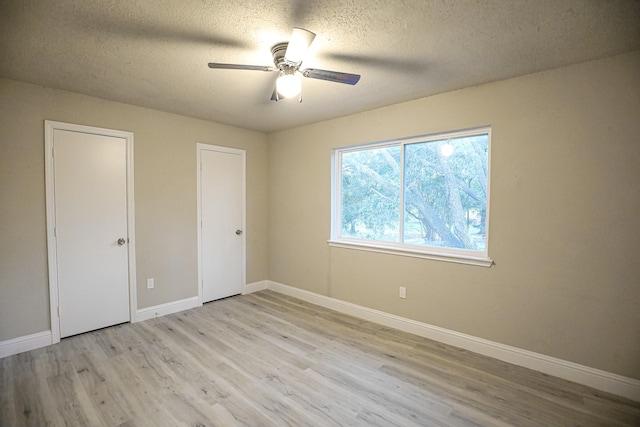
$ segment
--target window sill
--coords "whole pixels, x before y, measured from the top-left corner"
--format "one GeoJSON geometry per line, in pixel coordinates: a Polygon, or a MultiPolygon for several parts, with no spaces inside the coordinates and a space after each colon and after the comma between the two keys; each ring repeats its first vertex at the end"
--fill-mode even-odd
{"type": "Polygon", "coordinates": [[[327,243],[332,247],[381,253],[392,255],[419,258],[477,266],[484,267],[490,267],[494,264],[492,259],[488,257],[476,257],[465,255],[436,253],[425,251],[415,250],[377,245],[368,244],[357,242],[350,242],[330,240],[327,243]]]}

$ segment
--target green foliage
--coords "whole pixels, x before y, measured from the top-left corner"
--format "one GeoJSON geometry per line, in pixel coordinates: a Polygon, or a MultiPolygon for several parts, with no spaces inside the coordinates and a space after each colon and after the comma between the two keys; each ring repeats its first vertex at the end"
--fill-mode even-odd
{"type": "Polygon", "coordinates": [[[404,145],[404,170],[401,172],[401,145],[363,149],[342,153],[342,236],[372,240],[400,242],[400,193],[402,172],[404,187],[404,214],[402,242],[407,244],[479,250],[483,250],[485,245],[488,154],[488,135],[482,134],[468,137],[408,144],[404,145]]]}
{"type": "Polygon", "coordinates": [[[344,236],[354,237],[372,240],[397,241],[399,236],[400,184],[399,164],[400,160],[400,147],[396,146],[344,153],[342,157],[342,232],[344,236]]]}

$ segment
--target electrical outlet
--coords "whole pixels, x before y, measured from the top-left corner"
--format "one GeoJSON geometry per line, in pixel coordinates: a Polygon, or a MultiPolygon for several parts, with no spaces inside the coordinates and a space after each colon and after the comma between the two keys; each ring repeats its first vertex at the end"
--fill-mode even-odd
{"type": "Polygon", "coordinates": [[[154,282],[154,278],[148,278],[147,281],[147,289],[153,289],[155,285],[154,282]]]}
{"type": "Polygon", "coordinates": [[[406,298],[406,287],[400,287],[399,290],[399,297],[402,298],[406,298]]]}

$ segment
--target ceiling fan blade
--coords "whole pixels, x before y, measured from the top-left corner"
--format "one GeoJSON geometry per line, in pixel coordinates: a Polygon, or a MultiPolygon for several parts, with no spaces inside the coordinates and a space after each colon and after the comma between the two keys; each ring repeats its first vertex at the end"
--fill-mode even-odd
{"type": "Polygon", "coordinates": [[[314,69],[309,68],[302,71],[303,76],[310,78],[326,80],[328,81],[354,85],[359,81],[361,75],[346,73],[330,71],[326,70],[314,69]]]}
{"type": "Polygon", "coordinates": [[[277,70],[275,67],[269,66],[244,65],[238,64],[214,63],[208,63],[209,68],[216,69],[225,69],[242,70],[265,71],[273,71],[277,70]]]}
{"type": "Polygon", "coordinates": [[[305,55],[316,35],[314,33],[298,27],[294,28],[285,53],[284,58],[287,62],[295,64],[300,64],[304,58],[305,55]]]}

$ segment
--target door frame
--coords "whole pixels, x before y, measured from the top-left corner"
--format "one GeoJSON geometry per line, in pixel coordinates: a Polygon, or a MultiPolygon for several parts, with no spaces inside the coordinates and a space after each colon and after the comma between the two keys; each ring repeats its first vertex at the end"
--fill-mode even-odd
{"type": "Polygon", "coordinates": [[[242,160],[242,219],[241,224],[242,228],[241,243],[242,248],[241,261],[241,273],[242,283],[246,284],[246,150],[213,145],[201,143],[196,143],[197,159],[197,229],[198,263],[198,305],[203,305],[203,270],[202,247],[202,227],[201,172],[202,165],[201,162],[201,153],[204,151],[214,151],[223,153],[240,155],[242,160]]]}
{"type": "Polygon", "coordinates": [[[60,327],[56,237],[55,196],[55,175],[53,151],[54,130],[62,130],[113,137],[123,138],[126,143],[127,221],[128,247],[128,276],[129,298],[129,315],[131,324],[136,321],[137,302],[135,260],[135,223],[134,200],[134,134],[130,132],[45,120],[45,178],[47,245],[51,332],[52,344],[60,342],[60,327]]]}

